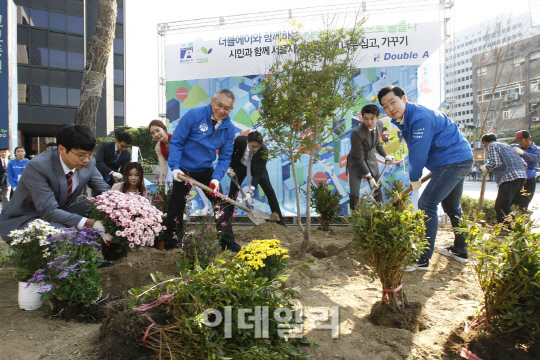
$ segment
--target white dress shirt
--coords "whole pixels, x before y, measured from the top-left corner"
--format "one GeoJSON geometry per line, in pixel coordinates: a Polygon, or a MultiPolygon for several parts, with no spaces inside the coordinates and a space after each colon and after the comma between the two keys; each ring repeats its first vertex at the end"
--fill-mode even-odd
{"type": "MultiPolygon", "coordinates": [[[[60,157],[60,161],[65,175],[67,175],[72,170],[73,174],[71,178],[72,182],[72,191],[76,191],[75,190],[79,184],[79,174],[77,168],[69,169],[63,161],[61,155],[59,155],[60,157]]],[[[77,229],[82,229],[88,218],[84,217],[79,221],[77,225],[77,229]]]]}

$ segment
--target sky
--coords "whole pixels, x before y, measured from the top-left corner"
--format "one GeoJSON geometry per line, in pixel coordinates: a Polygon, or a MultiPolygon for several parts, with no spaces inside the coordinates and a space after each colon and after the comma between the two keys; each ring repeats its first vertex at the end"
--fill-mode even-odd
{"type": "MultiPolygon", "coordinates": [[[[260,1],[247,0],[219,1],[215,0],[193,1],[163,0],[124,0],[125,12],[126,50],[126,79],[125,83],[126,93],[126,108],[125,117],[128,125],[134,127],[145,126],[152,120],[158,118],[158,45],[157,24],[178,21],[202,19],[212,17],[301,8],[331,4],[351,3],[351,0],[282,0],[260,1]]],[[[450,13],[455,32],[503,13],[521,14],[529,11],[529,0],[454,0],[454,6],[450,13]]],[[[402,4],[410,1],[388,0],[387,4],[393,4],[394,13],[371,15],[370,21],[381,23],[397,20],[422,21],[422,12],[404,13],[399,11],[402,4]]],[[[439,0],[430,0],[437,4],[439,0]]],[[[356,1],[356,5],[362,2],[356,1]]]]}

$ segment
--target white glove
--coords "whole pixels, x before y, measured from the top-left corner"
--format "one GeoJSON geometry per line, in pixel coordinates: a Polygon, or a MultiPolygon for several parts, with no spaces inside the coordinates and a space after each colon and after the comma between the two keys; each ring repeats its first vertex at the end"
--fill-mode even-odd
{"type": "Polygon", "coordinates": [[[373,178],[372,178],[368,180],[370,186],[372,190],[378,189],[380,187],[377,184],[376,180],[373,178]]]}
{"type": "Polygon", "coordinates": [[[514,151],[518,154],[520,155],[524,155],[526,153],[519,147],[513,147],[514,151]]]}
{"type": "Polygon", "coordinates": [[[489,173],[489,170],[488,170],[486,165],[482,165],[481,167],[480,165],[480,170],[482,171],[483,175],[485,175],[489,173]]]}
{"type": "Polygon", "coordinates": [[[15,191],[16,189],[16,187],[12,187],[12,190],[15,191]]]}
{"type": "Polygon", "coordinates": [[[234,178],[236,174],[235,173],[233,169],[229,167],[226,174],[231,178],[234,178]]]}
{"type": "Polygon", "coordinates": [[[180,179],[176,176],[180,175],[185,176],[185,175],[181,170],[177,169],[176,169],[172,171],[173,175],[173,178],[175,181],[182,182],[184,181],[180,179]]]}
{"type": "Polygon", "coordinates": [[[112,172],[112,174],[110,174],[118,180],[122,180],[123,178],[122,174],[117,172],[112,172]]]}
{"type": "Polygon", "coordinates": [[[253,193],[249,192],[244,196],[246,197],[242,200],[247,203],[251,202],[252,198],[252,194],[253,193]]]}
{"type": "Polygon", "coordinates": [[[94,223],[94,225],[92,227],[93,229],[102,230],[104,234],[105,230],[105,229],[102,222],[98,220],[97,219],[94,223]]]}
{"type": "Polygon", "coordinates": [[[220,184],[218,180],[216,179],[212,179],[210,183],[210,190],[211,188],[214,193],[217,192],[219,192],[220,188],[220,184]]]}
{"type": "Polygon", "coordinates": [[[416,191],[420,189],[422,185],[421,181],[419,180],[417,181],[411,181],[410,184],[411,188],[412,186],[412,191],[416,191]]]}
{"type": "Polygon", "coordinates": [[[390,164],[394,162],[395,162],[395,157],[389,155],[388,154],[385,158],[386,163],[390,163],[390,164]]]}
{"type": "Polygon", "coordinates": [[[103,235],[102,233],[102,239],[105,241],[110,242],[113,238],[113,236],[109,234],[104,233],[103,235]]]}

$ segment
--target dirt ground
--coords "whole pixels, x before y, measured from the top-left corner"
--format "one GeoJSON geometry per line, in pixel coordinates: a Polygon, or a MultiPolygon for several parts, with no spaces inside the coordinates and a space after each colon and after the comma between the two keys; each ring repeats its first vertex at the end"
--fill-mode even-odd
{"type": "MultiPolygon", "coordinates": [[[[404,286],[408,299],[424,305],[425,329],[416,333],[405,330],[373,326],[367,319],[373,304],[381,298],[381,288],[378,281],[371,281],[367,267],[356,260],[351,242],[352,232],[346,227],[333,227],[331,233],[313,230],[308,259],[318,260],[307,269],[297,269],[291,274],[288,285],[300,287],[299,304],[304,307],[307,316],[314,308],[339,306],[340,338],[333,338],[330,330],[313,329],[308,323],[304,328],[304,334],[310,341],[319,345],[307,349],[314,359],[456,359],[457,355],[445,353],[445,342],[454,329],[463,325],[463,319],[476,313],[482,295],[471,266],[434,254],[430,271],[419,271],[405,274],[404,286]]],[[[100,324],[84,324],[64,321],[47,317],[47,309],[24,311],[17,309],[17,282],[11,275],[14,269],[4,268],[0,270],[0,287],[2,291],[0,306],[2,317],[0,324],[0,359],[12,360],[57,359],[98,359],[95,350],[98,339],[100,324]]],[[[166,274],[172,274],[177,254],[152,249],[131,253],[112,267],[104,270],[102,275],[104,294],[121,295],[130,288],[149,280],[148,273],[159,269],[166,274]]],[[[256,239],[279,239],[291,253],[291,266],[301,265],[298,254],[302,237],[300,231],[294,227],[284,228],[271,222],[257,227],[238,226],[234,228],[238,243],[243,246],[256,239]]],[[[449,228],[440,227],[436,246],[451,245],[454,237],[449,228]]]]}

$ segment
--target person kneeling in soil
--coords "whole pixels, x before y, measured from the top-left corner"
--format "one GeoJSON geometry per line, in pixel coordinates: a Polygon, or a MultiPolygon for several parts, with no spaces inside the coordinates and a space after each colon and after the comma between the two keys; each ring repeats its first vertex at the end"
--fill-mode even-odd
{"type": "Polygon", "coordinates": [[[498,187],[497,197],[495,203],[495,207],[497,222],[506,227],[510,227],[507,217],[511,212],[511,205],[516,204],[527,178],[527,164],[518,153],[517,154],[509,144],[497,142],[496,134],[485,134],[481,139],[484,147],[488,153],[488,163],[480,167],[481,171],[485,174],[490,170],[494,170],[495,177],[498,187]]]}
{"type": "MultiPolygon", "coordinates": [[[[462,211],[460,204],[463,190],[464,179],[471,170],[473,163],[473,156],[469,143],[465,139],[454,122],[442,113],[428,109],[423,106],[407,102],[407,98],[404,90],[396,86],[387,86],[380,90],[378,94],[379,101],[388,116],[392,118],[392,122],[401,131],[409,149],[410,182],[413,192],[421,188],[421,178],[424,166],[434,174],[419,199],[418,206],[426,215],[425,222],[426,227],[425,236],[430,245],[415,264],[407,267],[405,271],[424,270],[429,270],[429,261],[433,254],[438,228],[438,205],[442,204],[443,209],[450,219],[453,228],[459,227],[462,211]]],[[[451,257],[456,260],[464,263],[468,262],[465,237],[454,230],[455,236],[454,245],[449,247],[438,247],[437,251],[442,255],[451,257]]]]}
{"type": "MultiPolygon", "coordinates": [[[[0,216],[0,234],[3,240],[9,243],[13,240],[8,235],[12,230],[23,229],[32,221],[39,218],[48,222],[52,226],[57,228],[72,227],[82,228],[87,227],[104,230],[103,224],[99,221],[85,217],[90,200],[76,201],[81,192],[87,185],[98,194],[110,190],[97,169],[93,153],[96,143],[94,135],[88,127],[81,125],[65,125],[60,128],[57,138],[58,146],[41,153],[28,163],[21,176],[15,193],[8,203],[4,204],[0,216]]],[[[104,239],[111,235],[104,234],[104,239]]]]}

